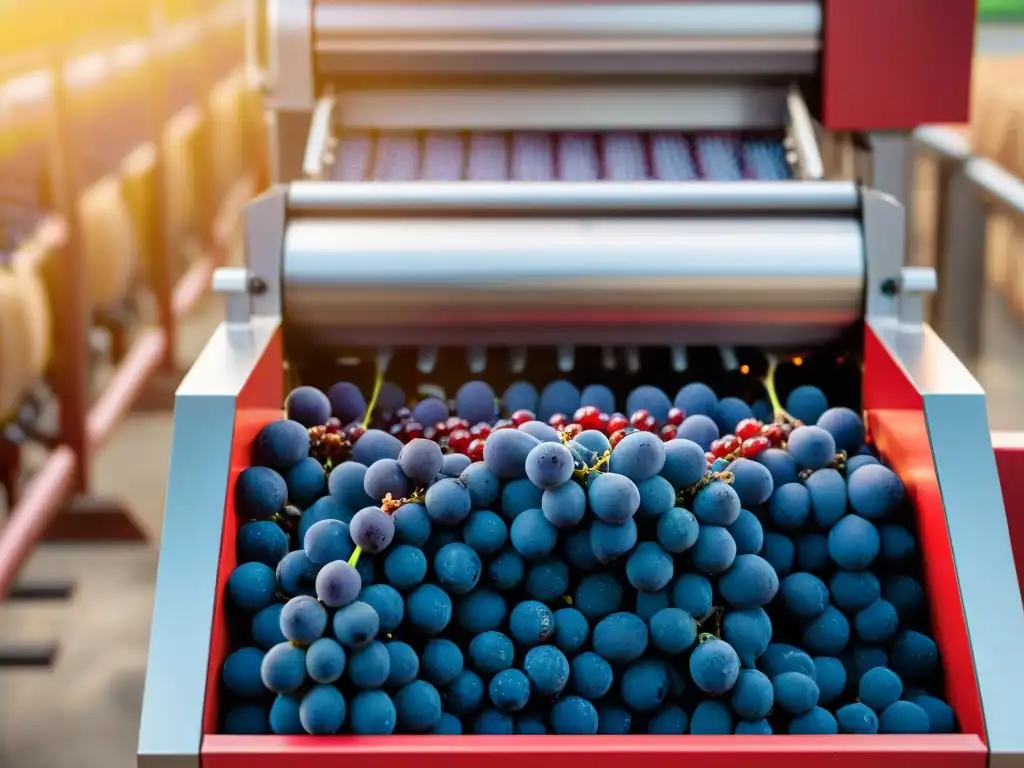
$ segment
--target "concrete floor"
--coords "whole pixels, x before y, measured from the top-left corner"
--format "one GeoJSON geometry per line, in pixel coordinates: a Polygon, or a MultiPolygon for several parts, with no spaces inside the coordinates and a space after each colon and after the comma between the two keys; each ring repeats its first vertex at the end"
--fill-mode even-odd
{"type": "MultiPolygon", "coordinates": [[[[0,641],[61,639],[61,653],[53,671],[0,671],[0,768],[128,768],[134,766],[138,719],[142,693],[157,555],[155,546],[47,546],[37,550],[25,570],[24,577],[74,577],[79,587],[71,603],[51,605],[0,604],[0,641]]],[[[99,458],[94,471],[97,491],[124,499],[153,534],[159,536],[171,436],[170,414],[137,414],[129,417],[99,458]]],[[[1007,317],[997,301],[991,301],[987,315],[988,353],[977,371],[990,392],[990,420],[995,429],[1024,429],[1024,399],[1020,383],[1024,365],[1024,325],[1007,317]]],[[[210,298],[183,329],[179,357],[184,365],[194,358],[221,315],[218,302],[210,298]]]]}

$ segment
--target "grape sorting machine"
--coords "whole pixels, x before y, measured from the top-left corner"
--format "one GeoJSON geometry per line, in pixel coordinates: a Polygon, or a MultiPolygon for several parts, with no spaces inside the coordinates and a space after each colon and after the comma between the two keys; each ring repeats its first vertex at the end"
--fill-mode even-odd
{"type": "Polygon", "coordinates": [[[278,0],[267,3],[268,91],[275,188],[251,203],[246,215],[246,267],[218,271],[214,284],[227,295],[228,315],[178,390],[169,484],[139,747],[139,766],[220,768],[334,765],[345,759],[372,766],[556,763],[579,758],[604,767],[635,755],[658,766],[695,758],[720,767],[761,759],[783,765],[892,765],[915,757],[935,766],[1009,765],[1024,751],[1014,700],[1024,688],[1019,646],[1024,619],[981,387],[922,319],[922,301],[935,284],[932,271],[904,266],[904,217],[898,201],[906,130],[922,122],[955,122],[966,117],[973,3],[861,0],[649,3],[519,2],[369,3],[278,0]],[[286,374],[323,386],[341,378],[366,383],[378,364],[408,390],[484,377],[498,390],[514,378],[601,381],[622,392],[641,381],[671,389],[696,378],[739,392],[772,357],[803,359],[800,375],[868,415],[873,440],[905,482],[918,511],[929,598],[946,671],[947,696],[962,726],[959,735],[844,737],[458,737],[312,738],[218,736],[218,669],[228,649],[221,591],[235,559],[236,523],[230,490],[260,426],[279,416],[286,374]],[[868,161],[857,181],[835,180],[822,146],[850,133],[868,161]]]}

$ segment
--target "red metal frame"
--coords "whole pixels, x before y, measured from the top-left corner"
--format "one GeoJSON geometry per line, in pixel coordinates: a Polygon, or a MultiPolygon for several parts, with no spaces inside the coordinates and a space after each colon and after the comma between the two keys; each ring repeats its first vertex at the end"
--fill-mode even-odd
{"type": "Polygon", "coordinates": [[[976,12],[976,0],[825,0],[821,88],[821,120],[827,129],[841,131],[909,130],[928,123],[962,123],[968,121],[971,66],[976,12]]]}
{"type": "MultiPolygon", "coordinates": [[[[640,758],[648,768],[671,768],[689,760],[712,760],[722,768],[742,768],[754,760],[788,768],[810,768],[826,761],[836,768],[859,768],[869,761],[877,768],[901,768],[916,757],[934,768],[983,768],[987,762],[982,716],[963,615],[948,606],[961,604],[919,399],[907,379],[869,332],[866,347],[865,396],[876,443],[906,480],[917,507],[930,599],[935,617],[935,635],[943,654],[947,674],[948,698],[958,715],[964,732],[959,735],[783,737],[661,737],[657,736],[585,737],[465,736],[327,737],[225,736],[216,734],[220,667],[230,648],[222,602],[224,585],[235,564],[235,538],[239,524],[229,491],[226,504],[207,689],[202,756],[203,768],[284,768],[298,763],[307,768],[332,768],[353,757],[364,768],[477,768],[482,759],[495,768],[518,768],[526,761],[537,768],[560,768],[577,760],[595,768],[620,768],[623,759],[640,758]]],[[[281,416],[280,409],[265,410],[282,379],[280,333],[246,387],[254,392],[238,404],[230,481],[250,462],[252,439],[262,425],[281,416]]]]}
{"type": "Polygon", "coordinates": [[[1002,432],[996,431],[992,436],[995,455],[1006,512],[1007,520],[1018,577],[1018,584],[1024,584],[1024,432],[1002,432]]]}

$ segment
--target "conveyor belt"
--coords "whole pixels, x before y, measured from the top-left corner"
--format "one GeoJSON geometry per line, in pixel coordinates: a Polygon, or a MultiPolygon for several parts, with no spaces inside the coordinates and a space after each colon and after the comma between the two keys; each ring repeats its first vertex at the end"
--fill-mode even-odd
{"type": "Polygon", "coordinates": [[[791,172],[780,140],[762,135],[612,132],[590,133],[521,132],[509,134],[484,132],[464,133],[360,133],[345,134],[339,140],[333,177],[337,181],[555,181],[685,181],[696,180],[729,181],[753,180],[774,181],[791,179],[791,172]]]}

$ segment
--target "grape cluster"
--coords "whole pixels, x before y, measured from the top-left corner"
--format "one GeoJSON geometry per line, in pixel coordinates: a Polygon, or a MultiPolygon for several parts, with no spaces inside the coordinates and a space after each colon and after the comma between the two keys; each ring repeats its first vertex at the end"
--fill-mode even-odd
{"type": "Polygon", "coordinates": [[[830,405],[817,387],[797,387],[781,408],[769,386],[770,414],[699,384],[686,385],[672,398],[652,386],[631,392],[620,416],[611,390],[558,381],[540,391],[520,381],[497,399],[486,383],[470,382],[449,401],[428,397],[407,410],[401,390],[386,384],[369,400],[350,384],[293,390],[286,403],[286,419],[266,425],[255,441],[253,466],[240,473],[235,489],[238,564],[227,581],[227,606],[247,629],[222,667],[225,732],[295,734],[724,734],[949,733],[957,728],[953,711],[943,700],[939,651],[929,632],[914,531],[902,484],[866,443],[864,424],[857,412],[830,405]],[[342,460],[323,459],[313,443],[332,422],[346,447],[342,460]],[[386,429],[364,428],[378,409],[386,429]]]}

